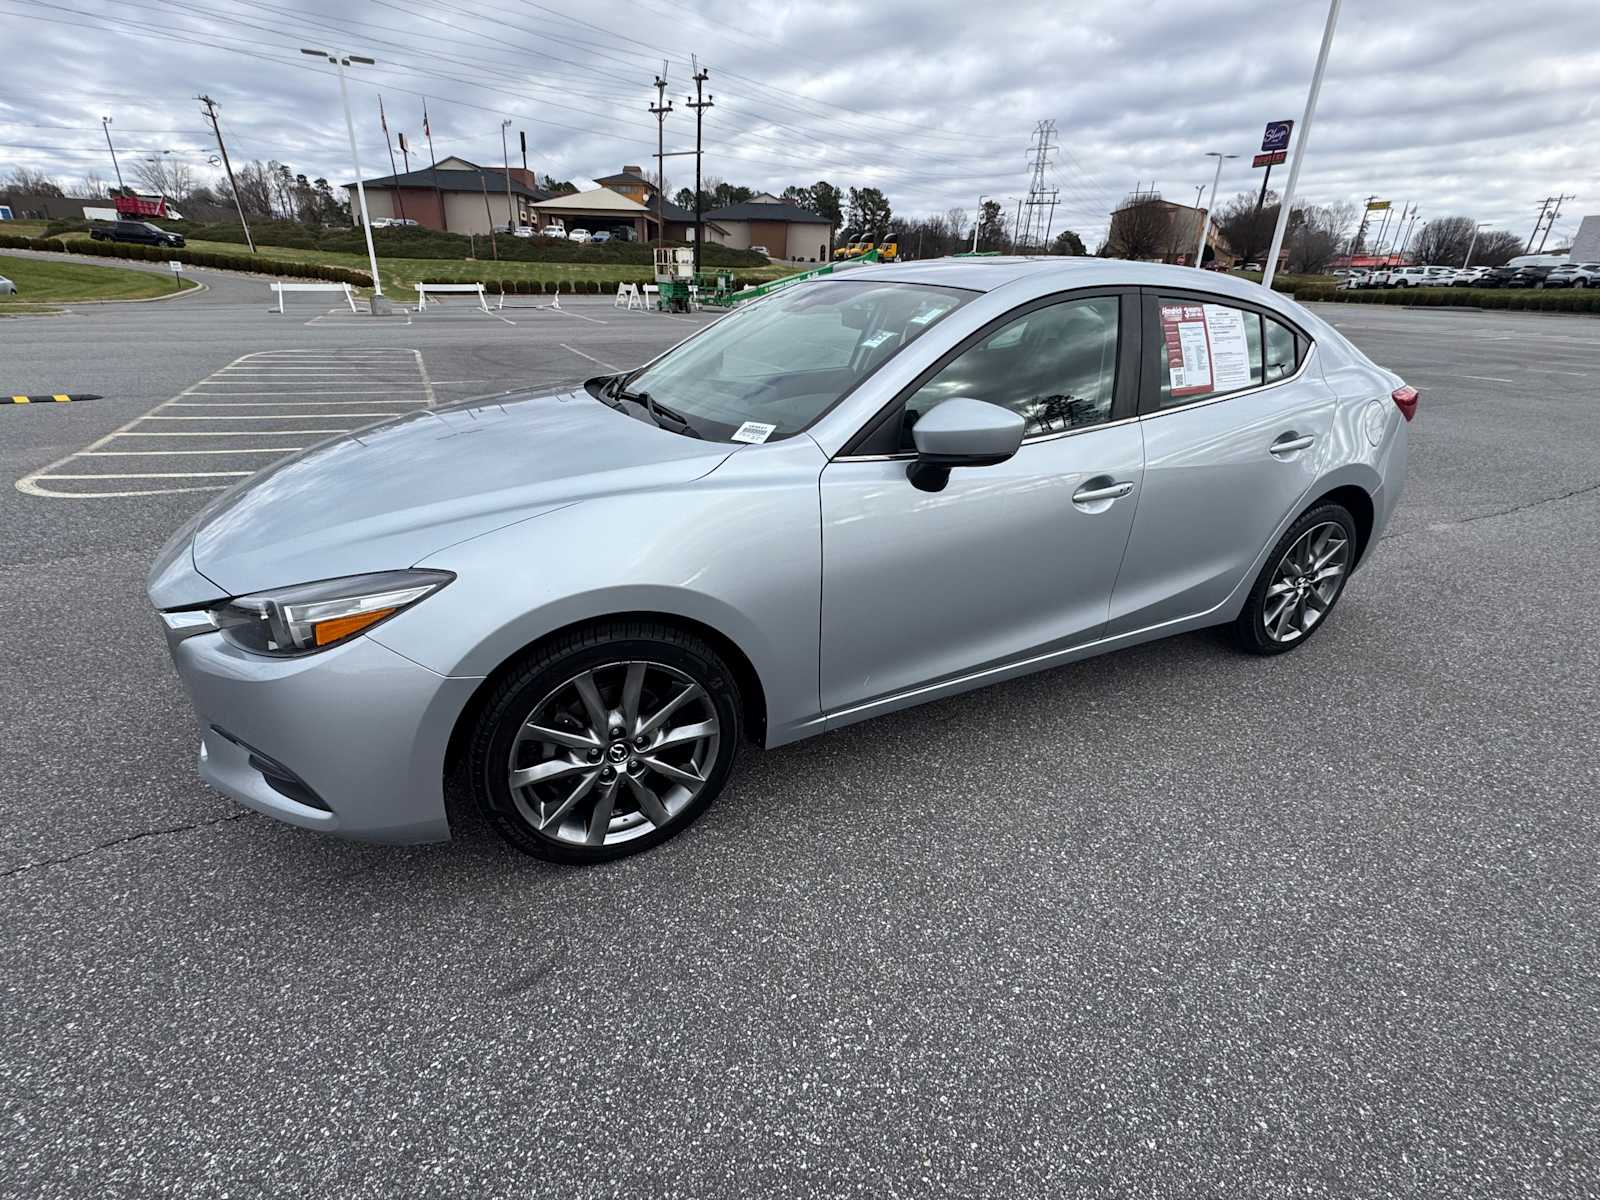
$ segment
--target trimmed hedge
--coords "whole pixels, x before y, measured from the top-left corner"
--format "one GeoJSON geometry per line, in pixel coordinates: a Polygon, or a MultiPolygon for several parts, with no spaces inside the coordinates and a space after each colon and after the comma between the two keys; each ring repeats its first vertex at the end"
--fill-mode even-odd
{"type": "Polygon", "coordinates": [[[1457,306],[1507,310],[1600,313],[1600,290],[1577,289],[1484,289],[1443,287],[1431,288],[1339,289],[1325,285],[1299,287],[1294,294],[1297,301],[1309,301],[1382,304],[1410,307],[1457,306]]]}
{"type": "Polygon", "coordinates": [[[247,254],[226,254],[182,248],[147,246],[142,244],[75,240],[69,242],[58,238],[28,238],[0,234],[0,247],[69,253],[87,256],[151,262],[179,261],[188,265],[294,278],[319,279],[365,287],[372,287],[371,276],[366,272],[335,266],[267,259],[247,254]]]}

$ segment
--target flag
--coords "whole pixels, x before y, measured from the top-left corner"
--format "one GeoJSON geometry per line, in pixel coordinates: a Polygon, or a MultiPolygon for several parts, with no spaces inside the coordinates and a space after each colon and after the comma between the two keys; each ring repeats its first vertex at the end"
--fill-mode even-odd
{"type": "Polygon", "coordinates": [[[398,133],[398,138],[400,147],[403,153],[408,153],[408,147],[406,141],[405,135],[403,131],[398,133]]]}
{"type": "Polygon", "coordinates": [[[426,106],[424,103],[423,122],[422,126],[425,137],[431,138],[431,132],[428,120],[426,106]]]}
{"type": "Polygon", "coordinates": [[[379,99],[380,107],[380,123],[384,132],[387,136],[388,130],[382,100],[380,95],[379,99]]]}

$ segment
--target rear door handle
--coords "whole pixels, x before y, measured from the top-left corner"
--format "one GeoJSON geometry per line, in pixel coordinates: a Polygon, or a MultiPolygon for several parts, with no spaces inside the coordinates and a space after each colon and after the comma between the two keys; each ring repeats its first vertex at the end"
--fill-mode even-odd
{"type": "Polygon", "coordinates": [[[1099,487],[1083,487],[1073,493],[1071,500],[1076,504],[1083,504],[1106,500],[1113,500],[1127,495],[1135,488],[1132,481],[1122,481],[1099,487]]]}
{"type": "Polygon", "coordinates": [[[1284,455],[1308,448],[1314,443],[1315,439],[1314,435],[1298,435],[1291,433],[1282,436],[1273,442],[1268,451],[1274,455],[1284,455]]]}

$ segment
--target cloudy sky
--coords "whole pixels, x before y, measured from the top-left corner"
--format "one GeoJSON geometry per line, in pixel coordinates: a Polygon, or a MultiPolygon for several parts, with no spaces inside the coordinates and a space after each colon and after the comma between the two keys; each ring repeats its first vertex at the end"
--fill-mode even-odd
{"type": "MultiPolygon", "coordinates": [[[[337,84],[330,67],[299,55],[300,46],[340,49],[379,60],[352,70],[352,100],[365,173],[388,173],[377,99],[416,148],[426,95],[437,152],[498,163],[502,118],[527,133],[530,166],[561,178],[604,175],[629,162],[649,167],[656,142],[652,81],[664,62],[676,111],[666,119],[667,150],[693,147],[691,54],[708,70],[715,107],[706,112],[706,174],[769,190],[825,178],[839,186],[878,185],[905,216],[974,207],[981,192],[1013,205],[1028,186],[1028,146],[1037,121],[1054,119],[1060,142],[1048,175],[1061,198],[1054,219],[1096,245],[1113,205],[1137,183],[1189,204],[1212,173],[1207,150],[1246,156],[1225,166],[1222,196],[1260,184],[1249,163],[1267,119],[1300,118],[1326,10],[1325,0],[960,0],[587,0],[583,4],[493,0],[0,0],[7,52],[0,78],[0,179],[18,165],[47,169],[67,186],[90,173],[112,177],[99,119],[110,114],[122,162],[169,149],[206,175],[213,147],[193,97],[205,91],[218,101],[233,159],[278,159],[313,177],[353,178],[337,84]]],[[[1460,213],[1526,234],[1545,195],[1574,192],[1555,227],[1552,246],[1587,212],[1600,212],[1600,0],[1345,0],[1299,189],[1310,202],[1358,201],[1371,194],[1418,205],[1422,218],[1460,213]]],[[[691,181],[692,159],[668,159],[669,189],[691,181]]]]}

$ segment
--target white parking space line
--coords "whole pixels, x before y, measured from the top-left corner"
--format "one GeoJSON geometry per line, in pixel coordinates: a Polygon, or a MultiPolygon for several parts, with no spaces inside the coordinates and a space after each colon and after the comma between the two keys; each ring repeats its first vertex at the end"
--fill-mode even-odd
{"type": "Polygon", "coordinates": [[[276,350],[247,354],[74,453],[20,479],[15,486],[25,494],[53,498],[107,498],[222,490],[285,454],[296,453],[319,440],[352,431],[372,422],[431,407],[437,399],[420,352],[407,348],[380,350],[364,349],[347,352],[324,350],[276,350]],[[112,458],[137,461],[109,463],[112,458]]]}
{"type": "Polygon", "coordinates": [[[560,347],[578,356],[613,371],[621,370],[622,369],[564,343],[560,343],[560,347]]]}

